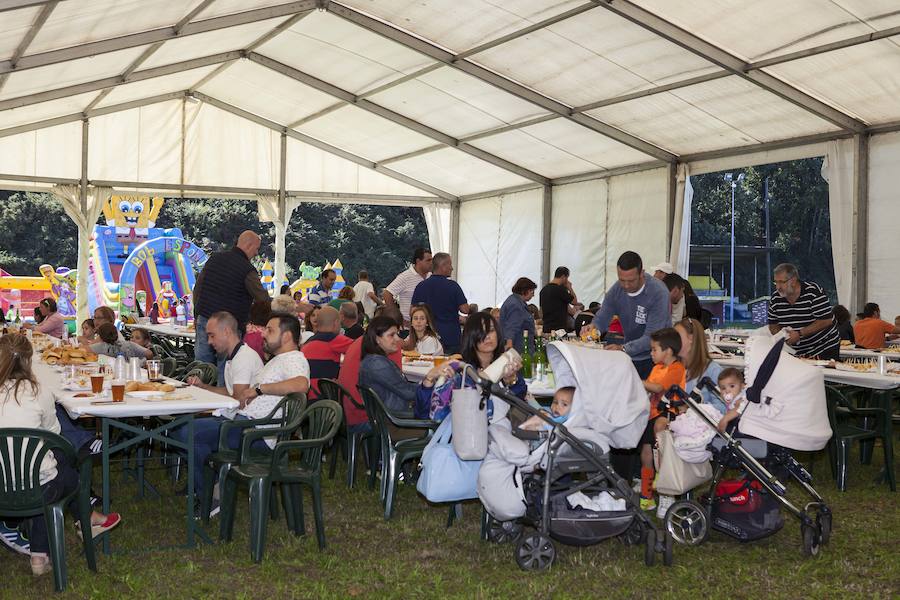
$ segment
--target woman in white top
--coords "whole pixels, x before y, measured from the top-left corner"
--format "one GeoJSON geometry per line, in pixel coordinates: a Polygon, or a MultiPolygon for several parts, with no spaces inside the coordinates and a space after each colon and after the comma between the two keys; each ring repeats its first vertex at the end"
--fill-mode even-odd
{"type": "MultiPolygon", "coordinates": [[[[0,421],[3,427],[40,429],[60,434],[60,426],[56,414],[54,398],[49,392],[41,388],[31,370],[33,348],[25,335],[17,334],[0,337],[0,421]]],[[[74,466],[63,461],[61,457],[52,452],[43,457],[40,469],[40,481],[45,500],[50,503],[72,492],[78,485],[79,475],[74,466]]],[[[43,516],[30,518],[31,526],[30,548],[32,572],[36,575],[41,575],[51,571],[47,526],[43,516]]],[[[93,512],[91,518],[93,538],[119,524],[120,516],[115,513],[109,515],[93,512]]]]}
{"type": "Polygon", "coordinates": [[[416,305],[410,311],[410,320],[411,326],[409,334],[403,345],[403,350],[414,350],[424,355],[442,355],[444,351],[435,327],[431,311],[427,305],[416,305]]]}

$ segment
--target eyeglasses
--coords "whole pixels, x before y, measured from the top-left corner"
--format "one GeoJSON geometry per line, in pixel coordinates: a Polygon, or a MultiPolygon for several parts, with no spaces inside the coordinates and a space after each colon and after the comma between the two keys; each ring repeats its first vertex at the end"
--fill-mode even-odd
{"type": "Polygon", "coordinates": [[[775,279],[773,282],[777,285],[783,285],[795,278],[793,277],[789,277],[789,278],[782,280],[775,279]]]}

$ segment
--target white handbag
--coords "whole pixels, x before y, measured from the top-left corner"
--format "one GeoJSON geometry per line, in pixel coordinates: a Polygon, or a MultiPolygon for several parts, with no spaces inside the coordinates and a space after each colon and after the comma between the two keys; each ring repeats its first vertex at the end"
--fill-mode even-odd
{"type": "Polygon", "coordinates": [[[486,402],[477,388],[465,388],[465,377],[461,377],[461,387],[453,389],[450,408],[450,416],[453,430],[452,445],[459,458],[463,460],[483,460],[487,453],[488,441],[488,422],[486,402]]]}
{"type": "Polygon", "coordinates": [[[669,430],[665,430],[657,435],[658,447],[657,475],[655,482],[655,487],[658,493],[668,495],[681,495],[712,478],[712,469],[708,460],[701,463],[689,463],[679,457],[674,446],[672,434],[669,430]]]}

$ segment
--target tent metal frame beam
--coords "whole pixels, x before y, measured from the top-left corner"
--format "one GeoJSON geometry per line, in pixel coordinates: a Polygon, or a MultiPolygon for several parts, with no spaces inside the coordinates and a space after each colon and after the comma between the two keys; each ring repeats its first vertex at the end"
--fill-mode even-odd
{"type": "Polygon", "coordinates": [[[748,64],[717,46],[626,0],[594,0],[597,5],[702,58],[809,112],[838,126],[842,129],[859,133],[865,131],[866,124],[859,120],[803,92],[780,79],[762,70],[748,71],[748,64]]]}
{"type": "Polygon", "coordinates": [[[454,201],[458,200],[457,196],[394,170],[379,165],[375,162],[339,148],[270,120],[202,93],[194,91],[190,95],[215,107],[275,131],[285,131],[288,136],[359,165],[382,173],[402,182],[444,199],[454,201]]]}
{"type": "MultiPolygon", "coordinates": [[[[58,0],[53,0],[43,5],[34,22],[18,45],[9,61],[10,65],[14,68],[25,53],[27,49],[60,1],[58,0]]],[[[0,75],[0,89],[1,91],[8,78],[9,74],[0,75]]]]}
{"type": "Polygon", "coordinates": [[[676,155],[649,142],[587,115],[573,113],[571,107],[472,62],[466,59],[457,60],[455,55],[425,40],[409,34],[393,25],[376,19],[354,9],[331,1],[325,6],[329,12],[361,27],[463,72],[510,94],[633,148],[657,159],[673,162],[677,159],[676,155]]]}
{"type": "Polygon", "coordinates": [[[257,53],[251,51],[247,58],[253,62],[342,101],[345,105],[352,105],[436,141],[445,147],[454,148],[499,168],[543,185],[548,183],[549,179],[533,171],[463,142],[455,138],[408,117],[365,99],[360,99],[352,93],[290,66],[257,53]]]}
{"type": "Polygon", "coordinates": [[[43,5],[53,1],[60,1],[58,0],[0,0],[0,13],[15,10],[43,5]]]}
{"type": "Polygon", "coordinates": [[[25,56],[13,67],[8,60],[0,61],[0,74],[29,69],[118,51],[197,34],[210,32],[271,19],[290,16],[315,9],[318,4],[316,0],[298,0],[293,2],[226,15],[189,23],[178,33],[170,26],[64,48],[25,56]]]}
{"type": "Polygon", "coordinates": [[[868,292],[868,274],[869,192],[869,134],[854,135],[855,156],[853,167],[853,187],[852,210],[853,227],[852,236],[852,250],[853,256],[851,278],[853,290],[853,295],[850,300],[850,308],[851,314],[861,311],[865,303],[869,301],[868,292]]]}
{"type": "MultiPolygon", "coordinates": [[[[0,101],[0,111],[22,107],[85,93],[118,86],[123,83],[119,75],[114,76],[45,91],[0,101]]],[[[170,75],[193,69],[222,63],[227,61],[241,58],[243,54],[241,50],[235,50],[216,54],[134,72],[129,79],[129,83],[170,75]]]]}
{"type": "Polygon", "coordinates": [[[0,130],[0,138],[79,121],[86,117],[90,118],[137,108],[184,97],[187,92],[179,91],[141,99],[94,109],[86,112],[80,112],[0,130]]]}

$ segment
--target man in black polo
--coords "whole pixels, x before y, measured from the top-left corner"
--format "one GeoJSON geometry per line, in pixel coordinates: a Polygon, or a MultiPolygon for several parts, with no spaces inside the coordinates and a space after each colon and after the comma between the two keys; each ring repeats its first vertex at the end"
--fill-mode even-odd
{"type": "Polygon", "coordinates": [[[241,233],[235,246],[229,250],[213,254],[208,260],[197,279],[193,292],[196,337],[195,358],[200,361],[218,364],[220,382],[224,380],[224,370],[225,362],[223,358],[217,358],[215,351],[208,343],[206,328],[208,319],[215,313],[222,311],[230,313],[238,323],[239,329],[242,334],[249,317],[249,308],[253,301],[270,299],[262,285],[258,273],[250,261],[259,251],[261,239],[255,232],[248,230],[241,233]]]}
{"type": "Polygon", "coordinates": [[[792,263],[778,264],[774,270],[774,283],[777,288],[769,303],[768,322],[770,333],[775,334],[784,329],[787,333],[786,343],[795,349],[797,356],[827,360],[838,360],[840,352],[840,336],[837,330],[833,315],[833,310],[827,297],[820,286],[813,282],[800,280],[798,270],[792,263]]]}
{"type": "Polygon", "coordinates": [[[570,272],[567,267],[561,266],[555,270],[553,279],[540,290],[539,299],[543,320],[542,330],[547,333],[561,329],[572,331],[574,323],[573,317],[583,306],[578,303],[571,283],[569,279],[570,272]]]}

